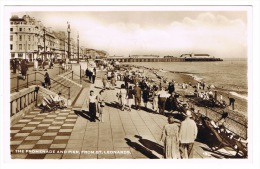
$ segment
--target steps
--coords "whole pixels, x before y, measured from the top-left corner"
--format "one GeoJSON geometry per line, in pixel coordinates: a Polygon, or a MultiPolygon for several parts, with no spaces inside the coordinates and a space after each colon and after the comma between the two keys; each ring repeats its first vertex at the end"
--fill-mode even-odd
{"type": "Polygon", "coordinates": [[[70,73],[66,72],[66,73],[59,75],[53,79],[56,81],[51,81],[51,87],[48,93],[48,89],[41,89],[44,93],[53,94],[51,95],[61,92],[61,96],[67,101],[66,105],[69,106],[71,106],[71,102],[72,104],[74,100],[75,100],[79,93],[82,89],[82,85],[66,77],[63,76],[65,76],[70,73]],[[69,94],[69,90],[70,90],[70,92],[69,94]],[[65,87],[66,85],[67,87],[65,87]],[[70,87],[70,89],[69,88],[68,87],[70,87]]]}

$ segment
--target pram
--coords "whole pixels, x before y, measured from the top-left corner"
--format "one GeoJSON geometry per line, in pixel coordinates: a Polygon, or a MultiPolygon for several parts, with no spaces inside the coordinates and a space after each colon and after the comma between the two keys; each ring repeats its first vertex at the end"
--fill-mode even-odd
{"type": "Polygon", "coordinates": [[[52,112],[50,111],[55,111],[59,108],[59,104],[57,104],[57,103],[53,101],[52,97],[51,97],[48,99],[47,97],[43,97],[42,104],[40,106],[41,110],[42,109],[40,113],[44,113],[45,111],[52,112]]]}

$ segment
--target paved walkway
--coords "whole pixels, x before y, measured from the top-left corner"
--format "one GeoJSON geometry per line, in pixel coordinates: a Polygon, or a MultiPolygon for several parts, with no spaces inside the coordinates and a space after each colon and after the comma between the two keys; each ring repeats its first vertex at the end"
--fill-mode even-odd
{"type": "MultiPolygon", "coordinates": [[[[56,112],[39,114],[40,110],[36,109],[27,115],[11,127],[11,157],[14,159],[118,159],[125,158],[123,159],[163,158],[163,144],[159,142],[163,126],[167,123],[167,117],[141,110],[141,111],[132,110],[131,112],[127,111],[122,111],[114,107],[117,101],[115,90],[106,90],[105,93],[107,105],[104,109],[104,123],[98,122],[90,122],[86,104],[84,104],[81,111],[73,111],[72,109],[62,110],[57,110],[56,112]]],[[[226,158],[231,157],[235,154],[231,150],[221,149],[216,153],[212,153],[206,145],[196,141],[194,149],[194,158],[226,158]]],[[[97,78],[95,85],[92,84],[90,88],[82,91],[89,92],[90,89],[94,90],[96,94],[101,90],[101,80],[97,78]]],[[[78,97],[82,99],[83,97],[78,97]]]]}

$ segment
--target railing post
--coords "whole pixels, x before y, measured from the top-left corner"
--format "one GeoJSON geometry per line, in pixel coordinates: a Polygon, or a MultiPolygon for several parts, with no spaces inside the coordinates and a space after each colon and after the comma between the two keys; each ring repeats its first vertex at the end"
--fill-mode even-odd
{"type": "Polygon", "coordinates": [[[28,87],[28,74],[26,75],[27,81],[27,89],[28,87]]]}
{"type": "Polygon", "coordinates": [[[36,71],[35,73],[35,86],[36,84],[36,71]]]}
{"type": "Polygon", "coordinates": [[[19,92],[19,77],[17,77],[17,85],[16,92],[19,92]]]}
{"type": "Polygon", "coordinates": [[[69,100],[70,98],[70,86],[69,88],[69,100]]]}
{"type": "Polygon", "coordinates": [[[80,84],[81,82],[81,64],[80,66],[80,84]]]}

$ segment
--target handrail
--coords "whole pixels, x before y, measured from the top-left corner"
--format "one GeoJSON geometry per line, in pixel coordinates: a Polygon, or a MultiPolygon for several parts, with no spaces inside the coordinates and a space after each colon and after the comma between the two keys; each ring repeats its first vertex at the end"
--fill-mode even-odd
{"type": "MultiPolygon", "coordinates": [[[[70,88],[70,87],[63,84],[51,78],[50,77],[51,80],[59,84],[60,84],[65,87],[70,88]]],[[[44,76],[45,75],[39,72],[35,72],[38,73],[44,76]]]]}
{"type": "MultiPolygon", "coordinates": [[[[15,78],[17,79],[17,83],[16,87],[11,88],[11,92],[13,89],[16,89],[16,92],[18,92],[20,87],[22,87],[26,86],[28,89],[29,83],[30,83],[34,82],[36,86],[36,82],[38,81],[43,82],[41,81],[36,79],[36,74],[40,74],[40,75],[44,76],[44,74],[40,72],[35,72],[31,73],[28,73],[26,77],[27,79],[27,81],[25,84],[19,84],[19,79],[20,81],[19,77],[13,77],[9,79],[15,79],[15,78]],[[35,78],[31,81],[28,80],[29,79],[28,77],[31,75],[33,75],[31,74],[35,75],[35,78]]],[[[62,86],[67,88],[68,91],[69,89],[68,94],[69,100],[70,98],[70,86],[67,86],[56,80],[52,78],[49,78],[54,82],[60,84],[62,86]]]]}
{"type": "MultiPolygon", "coordinates": [[[[247,125],[240,122],[232,118],[228,117],[226,118],[234,122],[235,123],[239,124],[240,125],[246,129],[247,131],[248,127],[247,125]]],[[[205,107],[205,108],[210,110],[214,112],[215,113],[220,114],[218,115],[222,115],[223,114],[209,107],[205,107]]],[[[234,130],[229,129],[231,132],[237,135],[238,135],[243,138],[245,139],[247,139],[236,132],[232,131],[234,130]]],[[[199,112],[199,114],[203,115],[207,117],[210,117],[207,115],[207,111],[205,115],[199,112]]],[[[194,103],[195,106],[195,103],[191,100],[193,99],[189,99],[188,98],[189,102],[194,103]]],[[[246,136],[247,138],[247,134],[246,132],[246,136]]]]}

